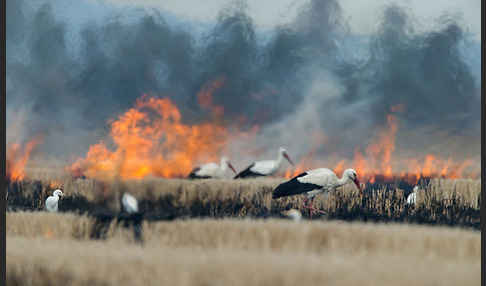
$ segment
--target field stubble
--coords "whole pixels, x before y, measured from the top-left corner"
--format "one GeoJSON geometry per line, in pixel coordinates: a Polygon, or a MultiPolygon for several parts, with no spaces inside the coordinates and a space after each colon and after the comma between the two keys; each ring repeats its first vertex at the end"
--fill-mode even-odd
{"type": "MultiPolygon", "coordinates": [[[[120,212],[120,197],[123,192],[129,192],[139,200],[139,206],[145,220],[169,220],[179,218],[193,218],[210,217],[214,218],[237,217],[267,218],[280,216],[282,211],[291,208],[301,209],[303,196],[288,197],[272,200],[271,195],[273,189],[284,179],[272,178],[263,178],[247,180],[204,180],[196,181],[181,179],[152,179],[104,182],[88,179],[77,179],[67,176],[54,179],[47,177],[41,177],[37,180],[17,182],[9,185],[9,209],[34,210],[42,210],[45,198],[51,194],[55,186],[62,186],[65,194],[58,209],[62,212],[86,213],[94,216],[101,211],[115,215],[120,212]]],[[[417,205],[411,206],[406,204],[407,191],[396,188],[387,188],[367,189],[361,196],[353,185],[344,186],[325,196],[321,195],[316,198],[315,206],[326,211],[327,215],[315,217],[353,221],[398,222],[406,222],[469,227],[480,229],[480,200],[481,184],[479,180],[462,179],[458,180],[434,179],[425,188],[419,191],[417,205]]]]}
{"type": "Polygon", "coordinates": [[[480,279],[480,232],[454,228],[416,226],[399,224],[374,224],[307,221],[300,223],[285,220],[213,219],[178,220],[171,222],[143,222],[145,244],[134,244],[130,233],[124,229],[113,226],[105,241],[91,241],[88,234],[93,223],[92,218],[66,214],[56,214],[19,212],[7,214],[7,285],[226,285],[295,285],[304,283],[310,285],[431,285],[476,285],[480,279]]]}
{"type": "Polygon", "coordinates": [[[434,180],[419,193],[417,207],[405,206],[406,191],[398,189],[367,190],[361,197],[353,187],[339,188],[338,192],[316,198],[316,205],[329,213],[325,218],[338,220],[305,220],[300,223],[278,219],[282,210],[301,207],[302,196],[271,200],[271,192],[283,179],[227,180],[213,180],[199,181],[154,179],[104,182],[63,177],[53,178],[47,175],[36,180],[19,182],[9,185],[9,208],[16,211],[7,212],[7,285],[202,285],[358,285],[478,285],[480,278],[480,235],[478,231],[460,228],[436,227],[402,224],[365,224],[361,222],[344,222],[339,220],[359,221],[412,222],[465,226],[479,229],[480,182],[469,180],[434,180]],[[132,229],[123,227],[114,219],[120,210],[119,196],[126,190],[138,198],[143,217],[140,226],[143,244],[134,237],[132,229]],[[56,186],[62,186],[66,195],[60,203],[60,213],[39,212],[45,199],[56,186]],[[99,213],[109,213],[101,240],[92,240],[100,236],[99,213]]]}

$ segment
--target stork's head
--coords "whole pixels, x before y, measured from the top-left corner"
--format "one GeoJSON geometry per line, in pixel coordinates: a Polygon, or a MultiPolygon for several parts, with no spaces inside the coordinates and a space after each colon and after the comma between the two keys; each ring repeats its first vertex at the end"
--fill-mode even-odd
{"type": "Polygon", "coordinates": [[[221,159],[221,166],[227,165],[235,174],[237,173],[235,169],[227,157],[223,156],[221,159]]]}
{"type": "Polygon", "coordinates": [[[61,189],[57,189],[53,192],[53,196],[63,196],[62,190],[61,189]]]}
{"type": "Polygon", "coordinates": [[[290,158],[288,154],[286,149],[284,147],[280,147],[279,150],[279,154],[280,154],[287,159],[290,164],[293,165],[294,165],[293,161],[290,158]]]}
{"type": "Polygon", "coordinates": [[[356,171],[353,169],[346,169],[343,174],[344,176],[345,177],[354,182],[357,188],[362,192],[362,188],[358,178],[357,175],[356,171]]]}

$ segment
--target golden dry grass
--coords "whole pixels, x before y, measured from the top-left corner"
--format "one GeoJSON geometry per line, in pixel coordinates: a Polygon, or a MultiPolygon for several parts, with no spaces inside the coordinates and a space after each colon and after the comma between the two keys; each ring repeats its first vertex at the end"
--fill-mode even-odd
{"type": "Polygon", "coordinates": [[[89,239],[90,232],[93,225],[93,219],[86,216],[80,216],[73,214],[60,214],[44,212],[7,212],[6,217],[6,233],[10,235],[19,236],[30,238],[41,237],[63,239],[89,239]]]}
{"type": "MultiPolygon", "coordinates": [[[[221,219],[223,220],[196,219],[194,220],[178,220],[171,222],[144,223],[142,227],[146,245],[163,245],[173,247],[221,248],[267,250],[282,250],[308,252],[320,252],[336,247],[354,252],[365,248],[369,251],[383,251],[404,254],[424,255],[428,253],[432,255],[458,258],[477,255],[481,251],[478,239],[479,232],[456,228],[416,226],[412,225],[347,223],[338,221],[315,223],[306,222],[294,223],[284,220],[275,220],[221,219]]],[[[29,238],[42,237],[53,239],[72,239],[85,240],[89,239],[93,224],[93,219],[83,216],[68,214],[20,212],[16,213],[7,213],[7,235],[20,236],[29,238]]],[[[108,240],[132,241],[133,232],[113,223],[107,236],[108,240]]]]}
{"type": "Polygon", "coordinates": [[[418,203],[427,204],[426,200],[431,197],[439,197],[443,199],[450,200],[455,196],[456,198],[461,200],[466,205],[476,209],[480,209],[480,203],[479,199],[481,195],[481,180],[465,179],[456,179],[452,180],[440,179],[433,179],[425,192],[423,190],[419,192],[418,199],[418,203]],[[420,194],[424,194],[421,197],[420,194]]]}
{"type": "Polygon", "coordinates": [[[476,257],[480,254],[479,232],[474,232],[456,229],[413,226],[409,225],[348,223],[336,221],[312,223],[311,222],[293,223],[286,220],[189,220],[191,221],[162,222],[145,225],[144,231],[147,245],[165,245],[173,247],[197,247],[201,249],[214,248],[249,249],[263,251],[279,251],[323,254],[330,250],[337,249],[351,253],[384,253],[398,255],[436,256],[453,258],[476,257]]]}
{"type": "Polygon", "coordinates": [[[86,219],[62,214],[45,214],[19,213],[7,215],[7,285],[231,285],[414,285],[477,285],[480,280],[480,232],[439,227],[331,222],[307,222],[299,223],[283,220],[195,220],[149,223],[144,223],[144,235],[146,243],[142,246],[130,242],[130,234],[126,231],[113,231],[105,242],[85,240],[86,236],[75,234],[69,224],[78,225],[86,219]],[[41,230],[47,230],[46,223],[55,235],[47,237],[41,232],[36,236],[30,228],[36,226],[41,230]]]}
{"type": "MultiPolygon", "coordinates": [[[[404,254],[440,256],[453,258],[474,257],[480,254],[479,232],[456,228],[418,226],[403,224],[377,224],[347,223],[339,221],[319,222],[304,221],[299,223],[286,220],[271,219],[267,220],[229,219],[214,220],[210,219],[195,219],[191,220],[178,220],[171,222],[143,222],[144,245],[163,245],[169,247],[191,247],[203,249],[214,248],[249,249],[267,251],[295,251],[307,253],[319,253],[336,248],[353,252],[367,251],[372,252],[382,251],[399,255],[404,254]]],[[[52,239],[66,239],[89,240],[94,219],[68,214],[19,212],[17,213],[7,213],[6,235],[30,238],[41,237],[52,239]]],[[[121,227],[113,223],[107,236],[107,240],[132,241],[133,233],[130,229],[121,227]]]]}

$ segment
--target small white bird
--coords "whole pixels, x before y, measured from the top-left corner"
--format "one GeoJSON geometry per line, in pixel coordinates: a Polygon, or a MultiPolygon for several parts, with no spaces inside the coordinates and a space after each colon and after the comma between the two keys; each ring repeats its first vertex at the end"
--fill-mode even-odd
{"type": "Polygon", "coordinates": [[[124,193],[122,197],[122,204],[123,210],[130,214],[138,212],[138,202],[135,197],[127,193],[124,193]]]}
{"type": "Polygon", "coordinates": [[[407,199],[407,203],[408,205],[412,205],[413,203],[414,207],[416,205],[417,195],[419,188],[420,187],[416,186],[413,188],[413,192],[408,195],[407,199]]]}
{"type": "Polygon", "coordinates": [[[288,154],[286,148],[280,147],[278,152],[278,156],[276,160],[267,160],[254,162],[249,166],[234,177],[234,179],[243,178],[249,178],[263,176],[268,176],[273,174],[278,171],[282,164],[285,157],[291,165],[294,165],[288,154]]]}
{"type": "Polygon", "coordinates": [[[301,221],[302,217],[302,216],[301,212],[295,209],[289,209],[291,210],[283,211],[282,214],[287,217],[288,217],[294,221],[299,222],[297,221],[301,221]]]}
{"type": "Polygon", "coordinates": [[[306,193],[306,198],[303,204],[303,208],[309,209],[310,216],[312,219],[312,213],[316,211],[323,213],[325,212],[317,210],[311,206],[316,195],[324,192],[335,191],[337,187],[343,186],[348,183],[353,182],[360,191],[362,191],[362,187],[357,177],[356,171],[352,169],[346,169],[343,173],[342,178],[338,178],[332,170],[325,168],[316,169],[307,171],[295,177],[290,180],[279,185],[273,192],[272,198],[274,199],[287,196],[291,196],[306,193]]]}
{"type": "Polygon", "coordinates": [[[53,195],[48,197],[45,202],[45,209],[50,212],[56,212],[58,211],[58,207],[59,197],[64,195],[60,189],[56,189],[53,193],[53,195]]]}
{"type": "Polygon", "coordinates": [[[219,165],[215,163],[208,163],[200,166],[193,169],[188,176],[188,178],[193,179],[219,178],[225,178],[226,172],[229,167],[236,175],[236,172],[233,166],[227,157],[222,157],[219,165]]]}

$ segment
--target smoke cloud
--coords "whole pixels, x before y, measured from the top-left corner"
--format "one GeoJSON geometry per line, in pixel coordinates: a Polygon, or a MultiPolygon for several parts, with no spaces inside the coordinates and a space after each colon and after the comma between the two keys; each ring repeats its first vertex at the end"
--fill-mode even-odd
{"type": "Polygon", "coordinates": [[[58,18],[53,11],[55,0],[35,8],[22,1],[7,0],[7,131],[9,136],[24,139],[33,134],[45,135],[42,151],[50,155],[64,158],[85,153],[88,147],[106,136],[107,121],[125,111],[143,94],[168,97],[179,107],[185,122],[191,123],[209,120],[210,114],[198,104],[197,94],[205,84],[219,78],[224,78],[224,84],[213,93],[213,103],[224,108],[224,123],[228,125],[239,119],[244,130],[256,125],[261,126],[257,139],[250,142],[234,142],[228,151],[232,157],[239,157],[241,148],[263,151],[262,156],[274,157],[279,146],[286,146],[297,159],[312,150],[323,157],[333,154],[350,157],[355,149],[366,145],[376,130],[386,125],[386,115],[396,106],[401,106],[404,112],[398,113],[404,149],[426,150],[429,146],[462,156],[479,155],[480,115],[480,84],[461,54],[460,45],[468,38],[468,34],[455,19],[446,15],[437,21],[436,27],[429,31],[417,31],[411,14],[404,8],[394,5],[385,8],[376,31],[367,41],[353,34],[343,17],[339,3],[334,0],[314,0],[302,6],[295,19],[270,31],[257,31],[243,1],[236,1],[220,10],[216,23],[201,35],[191,32],[191,24],[175,25],[167,21],[162,13],[142,11],[129,21],[123,19],[123,12],[114,9],[111,16],[82,26],[75,35],[68,22],[58,18]],[[455,146],[444,147],[444,138],[460,138],[455,146]],[[356,57],[355,51],[365,51],[356,57]]]}

